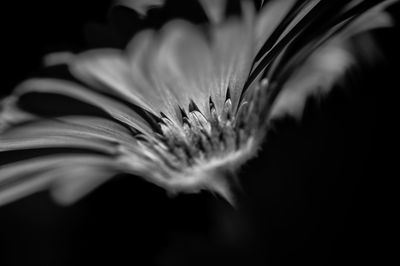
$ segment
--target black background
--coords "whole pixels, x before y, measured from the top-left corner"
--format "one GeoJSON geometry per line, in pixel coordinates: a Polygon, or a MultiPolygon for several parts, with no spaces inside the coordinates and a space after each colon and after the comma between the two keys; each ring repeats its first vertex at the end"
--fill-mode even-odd
{"type": "MultiPolygon", "coordinates": [[[[295,264],[328,265],[360,265],[367,262],[382,263],[392,252],[388,243],[392,233],[389,214],[397,210],[390,208],[390,187],[393,183],[396,156],[389,153],[394,143],[390,133],[397,121],[389,103],[398,89],[399,35],[399,27],[375,32],[388,60],[377,66],[366,68],[361,80],[352,88],[335,90],[329,97],[318,100],[309,100],[302,123],[287,119],[276,124],[276,130],[270,135],[259,157],[245,166],[240,176],[243,186],[240,205],[235,209],[220,199],[206,192],[196,195],[185,195],[169,198],[163,190],[132,176],[119,176],[75,205],[68,207],[60,207],[53,203],[45,191],[0,208],[0,265],[116,265],[291,265],[295,264]]],[[[121,47],[127,38],[114,36],[112,28],[104,35],[95,34],[96,26],[87,26],[88,21],[105,25],[109,1],[48,0],[25,1],[7,1],[1,5],[2,82],[0,90],[3,96],[25,78],[35,74],[41,63],[42,56],[48,52],[66,49],[77,51],[88,46],[103,46],[106,42],[121,47]]],[[[193,20],[201,21],[205,15],[195,11],[195,5],[170,5],[167,13],[152,12],[151,26],[157,26],[172,16],[188,16],[193,20]]],[[[120,29],[120,36],[127,36],[133,31],[145,25],[128,16],[113,24],[133,23],[129,29],[120,29]]],[[[391,10],[398,13],[398,7],[391,10]]]]}

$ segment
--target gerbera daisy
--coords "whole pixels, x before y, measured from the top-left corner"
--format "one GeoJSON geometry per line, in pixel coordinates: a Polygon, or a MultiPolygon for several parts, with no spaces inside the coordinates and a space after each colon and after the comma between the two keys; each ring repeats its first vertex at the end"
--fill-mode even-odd
{"type": "MultiPolygon", "coordinates": [[[[395,1],[338,1],[310,0],[306,1],[286,0],[266,1],[258,11],[250,1],[241,1],[241,15],[225,15],[226,0],[199,0],[210,21],[205,25],[196,25],[184,20],[173,20],[158,30],[149,29],[138,32],[124,50],[112,49],[96,49],[77,54],[59,53],[46,56],[45,63],[49,66],[65,63],[74,78],[67,79],[51,78],[32,78],[19,85],[11,95],[2,100],[0,118],[0,152],[35,150],[44,151],[31,158],[18,160],[0,166],[0,205],[49,187],[56,199],[66,204],[82,197],[117,173],[126,173],[140,176],[172,193],[190,193],[207,190],[217,193],[232,202],[231,186],[236,182],[236,173],[242,165],[256,155],[271,126],[271,121],[285,115],[300,117],[307,97],[315,92],[326,92],[354,65],[356,58],[353,52],[358,43],[352,41],[363,33],[364,45],[369,47],[373,44],[372,37],[364,33],[375,28],[390,26],[391,20],[385,9],[395,1]],[[26,110],[17,103],[27,94],[56,95],[74,99],[103,111],[106,115],[100,116],[77,114],[72,109],[69,115],[55,115],[50,118],[26,110]]],[[[161,5],[162,1],[133,1],[118,1],[144,16],[149,5],[161,5]]],[[[370,56],[372,49],[364,49],[364,56],[370,56]]]]}

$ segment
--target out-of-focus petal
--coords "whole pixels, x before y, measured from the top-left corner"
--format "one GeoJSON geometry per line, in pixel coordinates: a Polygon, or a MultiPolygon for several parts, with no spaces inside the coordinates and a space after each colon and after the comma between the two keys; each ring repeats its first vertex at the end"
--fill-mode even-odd
{"type": "Polygon", "coordinates": [[[126,54],[130,77],[129,81],[131,93],[140,97],[143,101],[156,115],[160,115],[160,112],[171,109],[172,104],[163,97],[165,92],[156,87],[152,81],[152,77],[151,58],[155,53],[157,48],[158,42],[154,32],[150,30],[146,30],[137,34],[128,44],[126,54]]]}
{"type": "MultiPolygon", "coordinates": [[[[78,165],[66,165],[55,170],[53,170],[57,173],[58,179],[51,185],[51,195],[56,202],[63,205],[69,205],[79,200],[88,194],[107,181],[119,172],[111,166],[110,168],[105,165],[82,165],[76,164],[78,165]]],[[[55,173],[50,172],[44,173],[50,176],[55,173]]]]}
{"type": "Polygon", "coordinates": [[[72,59],[73,61],[74,56],[72,53],[68,52],[57,52],[46,55],[43,59],[43,62],[46,67],[54,66],[56,65],[63,64],[67,64],[71,62],[72,59]]]}
{"type": "Polygon", "coordinates": [[[213,60],[210,48],[205,38],[204,34],[200,32],[198,28],[184,21],[174,21],[164,27],[159,40],[159,44],[154,50],[154,54],[150,56],[150,67],[149,72],[153,82],[154,86],[165,101],[169,101],[174,105],[179,106],[187,112],[189,111],[189,106],[192,100],[197,104],[201,112],[206,115],[209,113],[208,108],[208,100],[209,90],[215,89],[212,82],[216,79],[213,72],[213,60]]]}
{"type": "Polygon", "coordinates": [[[209,39],[196,27],[189,23],[181,21],[173,21],[162,29],[159,45],[154,47],[154,54],[149,55],[151,63],[149,70],[154,86],[166,101],[179,106],[187,112],[192,101],[196,103],[201,113],[208,117],[209,113],[209,95],[214,103],[218,115],[222,114],[228,90],[231,98],[233,109],[237,106],[243,85],[249,73],[254,54],[253,47],[253,35],[252,25],[254,17],[254,8],[249,4],[244,4],[243,9],[243,18],[233,18],[225,23],[218,25],[211,29],[209,39]]]}
{"type": "Polygon", "coordinates": [[[140,76],[136,75],[133,72],[127,59],[125,54],[121,50],[107,49],[99,49],[97,50],[93,50],[76,55],[69,63],[69,68],[73,75],[94,88],[116,96],[129,101],[151,112],[155,113],[154,105],[151,97],[147,97],[152,95],[146,92],[143,88],[135,86],[134,81],[140,86],[143,82],[140,83],[140,76]]]}
{"type": "Polygon", "coordinates": [[[254,7],[248,3],[243,5],[243,14],[242,18],[233,18],[222,25],[214,27],[211,36],[212,48],[212,52],[215,68],[215,74],[218,76],[217,81],[210,93],[218,113],[220,114],[223,110],[228,88],[232,104],[233,112],[235,112],[244,85],[249,74],[255,53],[253,39],[254,7]]]}
{"type": "Polygon", "coordinates": [[[219,23],[222,22],[225,16],[225,12],[227,1],[228,0],[199,0],[203,7],[207,15],[211,22],[215,23],[219,23]]]}
{"type": "Polygon", "coordinates": [[[341,32],[339,38],[344,39],[349,38],[358,34],[364,32],[379,28],[388,27],[392,25],[393,21],[391,17],[388,13],[383,10],[398,0],[386,0],[370,9],[361,15],[352,22],[341,32]]]}
{"type": "Polygon", "coordinates": [[[116,0],[116,5],[120,5],[125,6],[134,10],[138,13],[143,16],[146,15],[147,11],[152,8],[156,7],[161,6],[164,4],[165,0],[116,0]]]}
{"type": "MultiPolygon", "coordinates": [[[[330,36],[330,31],[327,32],[328,40],[321,46],[312,51],[310,56],[304,63],[300,64],[298,68],[292,76],[286,81],[280,94],[277,99],[271,112],[271,117],[277,117],[288,114],[292,115],[296,117],[301,117],[304,106],[308,97],[313,94],[325,94],[339,81],[343,78],[343,74],[352,66],[356,59],[353,50],[356,42],[349,40],[358,34],[377,28],[391,26],[391,17],[383,11],[392,1],[385,1],[380,4],[373,7],[358,17],[337,34],[330,36]]],[[[364,59],[376,60],[375,45],[372,38],[365,38],[362,47],[356,48],[364,59]]],[[[302,54],[310,52],[306,49],[298,53],[297,57],[301,58],[302,54]]],[[[289,68],[293,62],[286,62],[289,68]]],[[[331,31],[336,30],[333,27],[331,31]]],[[[292,68],[296,68],[295,64],[292,68]]],[[[339,23],[338,27],[342,26],[339,23]]],[[[297,59],[294,56],[293,60],[297,59]]]]}
{"type": "Polygon", "coordinates": [[[60,201],[69,202],[79,198],[102,182],[106,181],[106,177],[111,177],[113,173],[118,172],[122,167],[116,163],[113,159],[108,157],[95,155],[69,154],[71,155],[56,155],[26,160],[0,166],[0,205],[2,205],[42,190],[55,186],[57,197],[60,201]],[[77,181],[81,184],[87,183],[78,190],[74,191],[68,189],[68,195],[58,184],[64,187],[75,186],[68,183],[77,181]],[[84,181],[87,176],[89,178],[84,181]]]}
{"type": "Polygon", "coordinates": [[[30,113],[23,110],[17,106],[18,98],[18,97],[11,95],[0,101],[0,133],[1,133],[8,128],[13,125],[20,123],[29,121],[35,119],[36,117],[35,115],[30,113]]]}
{"type": "Polygon", "coordinates": [[[282,91],[275,102],[270,114],[271,118],[289,114],[295,117],[301,117],[307,98],[314,93],[325,93],[329,91],[334,84],[345,72],[350,66],[353,61],[353,57],[344,46],[337,43],[333,43],[330,45],[325,47],[317,52],[307,60],[307,61],[285,85],[282,91]]]}

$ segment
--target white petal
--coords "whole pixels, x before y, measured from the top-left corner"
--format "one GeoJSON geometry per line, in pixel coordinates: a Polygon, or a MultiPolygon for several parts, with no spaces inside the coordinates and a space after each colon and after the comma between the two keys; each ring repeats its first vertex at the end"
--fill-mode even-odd
{"type": "Polygon", "coordinates": [[[12,139],[0,138],[1,143],[0,148],[0,152],[16,150],[28,149],[47,148],[84,148],[108,153],[113,154],[117,150],[115,146],[102,142],[86,138],[82,138],[78,139],[76,137],[66,136],[42,136],[38,137],[28,137],[24,138],[12,139]]]}
{"type": "Polygon", "coordinates": [[[91,104],[103,110],[116,119],[150,136],[152,135],[152,130],[148,123],[139,115],[130,108],[125,105],[110,98],[104,96],[79,85],[78,84],[62,80],[52,79],[31,79],[23,83],[16,89],[15,94],[19,96],[26,93],[33,92],[38,92],[59,94],[74,98],[81,101],[91,104]]]}
{"type": "MultiPolygon", "coordinates": [[[[82,174],[89,174],[90,170],[101,169],[108,173],[112,170],[116,171],[120,167],[111,159],[106,157],[91,155],[62,155],[60,156],[50,156],[21,161],[15,163],[4,165],[0,167],[0,205],[2,205],[58,184],[59,179],[64,179],[59,185],[71,185],[67,182],[73,182],[77,180],[82,181],[86,177],[82,174]],[[74,171],[74,167],[81,170],[74,171]],[[80,171],[85,168],[85,171],[80,171]]],[[[98,176],[99,180],[95,180],[95,174],[100,172],[97,170],[90,175],[89,183],[85,185],[88,189],[91,182],[92,189],[95,183],[99,184],[99,181],[105,181],[104,175],[98,176]]],[[[78,192],[71,191],[71,195],[68,198],[70,201],[79,196],[83,196],[83,187],[78,192]]],[[[64,192],[63,199],[67,198],[64,192]]]]}
{"type": "Polygon", "coordinates": [[[273,107],[270,116],[272,118],[288,114],[292,115],[296,117],[300,117],[307,99],[311,94],[318,93],[325,93],[329,91],[337,80],[344,74],[354,60],[353,57],[344,46],[336,43],[330,45],[325,47],[317,52],[312,56],[308,60],[284,86],[273,107]]]}
{"type": "Polygon", "coordinates": [[[223,21],[225,13],[226,5],[227,0],[199,0],[202,5],[204,10],[212,23],[219,23],[223,21]]]}
{"type": "Polygon", "coordinates": [[[255,50],[258,51],[265,42],[276,28],[282,20],[292,7],[296,1],[294,0],[272,0],[267,3],[262,9],[260,13],[257,17],[256,25],[255,40],[255,50]]]}
{"type": "MultiPolygon", "coordinates": [[[[154,87],[158,89],[158,93],[163,96],[166,102],[176,106],[180,105],[187,113],[191,99],[197,104],[203,114],[207,115],[208,113],[209,90],[213,88],[212,80],[214,80],[212,69],[212,56],[211,51],[203,35],[198,28],[184,21],[174,21],[165,26],[162,31],[159,42],[159,46],[154,49],[154,54],[150,60],[151,68],[150,73],[153,81],[154,87]]],[[[176,110],[167,111],[172,115],[176,110]]]]}
{"type": "Polygon", "coordinates": [[[152,76],[151,58],[156,53],[157,47],[159,41],[156,37],[154,32],[150,30],[144,30],[136,35],[130,42],[127,47],[126,58],[129,69],[130,81],[132,85],[130,89],[132,90],[134,94],[140,96],[142,101],[146,103],[146,105],[150,107],[153,113],[159,116],[161,111],[163,112],[170,107],[170,104],[166,102],[164,95],[164,91],[160,90],[152,81],[152,76]]]}
{"type": "Polygon", "coordinates": [[[217,110],[218,115],[222,114],[228,88],[230,88],[230,96],[235,110],[245,81],[249,73],[254,52],[252,44],[253,40],[252,24],[254,17],[254,8],[249,4],[243,4],[243,18],[236,18],[213,27],[210,32],[210,40],[195,26],[189,23],[181,21],[173,21],[163,28],[160,39],[154,47],[153,55],[149,55],[150,61],[149,71],[153,85],[164,99],[167,104],[164,112],[172,116],[177,113],[176,108],[171,110],[171,106],[179,106],[188,112],[190,101],[194,101],[201,112],[208,118],[209,114],[209,97],[211,96],[217,110]]]}
{"type": "Polygon", "coordinates": [[[309,0],[302,4],[302,5],[297,12],[297,13],[283,32],[277,42],[278,42],[290,32],[296,25],[318,5],[321,1],[322,0],[309,0]]]}
{"type": "Polygon", "coordinates": [[[243,6],[244,16],[240,19],[232,19],[221,25],[216,25],[212,32],[212,53],[215,67],[216,83],[210,91],[213,100],[219,115],[222,113],[228,88],[230,89],[230,94],[233,110],[235,112],[245,82],[250,72],[251,66],[255,52],[253,42],[253,20],[254,12],[253,7],[249,5],[243,6]]]}
{"type": "Polygon", "coordinates": [[[55,147],[56,148],[86,148],[112,154],[117,153],[118,143],[129,147],[135,143],[134,137],[128,134],[126,129],[112,122],[108,122],[109,128],[104,122],[108,121],[104,119],[95,120],[89,119],[80,119],[68,118],[71,122],[67,123],[58,121],[49,121],[45,120],[22,125],[11,128],[0,136],[0,151],[5,151],[22,149],[43,148],[55,147]],[[87,123],[82,125],[82,122],[87,123]],[[102,121],[102,124],[97,123],[102,121]]]}
{"type": "Polygon", "coordinates": [[[117,0],[115,4],[120,5],[128,7],[134,10],[140,14],[141,15],[146,15],[147,11],[151,8],[160,6],[164,4],[165,0],[117,0]]]}
{"type": "MultiPolygon", "coordinates": [[[[355,58],[349,46],[358,44],[350,39],[356,35],[376,28],[390,26],[391,22],[389,15],[382,11],[393,1],[384,1],[384,2],[372,8],[361,15],[353,21],[343,30],[332,37],[330,37],[331,32],[327,32],[328,41],[315,51],[286,83],[275,103],[271,113],[272,117],[290,114],[296,117],[301,117],[304,106],[307,99],[310,95],[319,93],[326,94],[351,66],[355,63],[355,58]]],[[[358,53],[362,53],[363,59],[376,60],[377,55],[374,40],[365,34],[362,45],[357,48],[358,53]]],[[[306,49],[300,53],[308,52],[306,49]]],[[[291,62],[286,62],[289,67],[291,62]]],[[[331,31],[335,31],[334,27],[331,31]]]]}
{"type": "Polygon", "coordinates": [[[17,106],[18,97],[12,95],[3,99],[0,103],[0,133],[2,132],[13,125],[16,124],[33,120],[37,118],[36,116],[21,109],[17,106]]]}
{"type": "MultiPolygon", "coordinates": [[[[51,191],[51,195],[56,202],[63,205],[68,205],[74,203],[91,192],[118,173],[118,170],[113,168],[113,164],[109,167],[104,164],[92,165],[78,165],[67,165],[54,170],[58,176],[57,181],[52,184],[51,191]]],[[[47,174],[52,175],[49,171],[47,174]]]]}
{"type": "Polygon", "coordinates": [[[388,27],[392,25],[393,23],[392,19],[389,14],[384,11],[388,6],[397,1],[389,0],[381,3],[371,8],[358,17],[353,21],[342,31],[338,37],[342,39],[346,39],[356,35],[360,33],[369,31],[375,29],[379,28],[388,27]]]}
{"type": "Polygon", "coordinates": [[[46,67],[54,66],[56,65],[63,64],[67,64],[73,60],[75,56],[75,55],[69,52],[57,52],[46,55],[43,59],[43,62],[46,67]]]}
{"type": "Polygon", "coordinates": [[[132,134],[129,130],[117,123],[107,119],[97,117],[83,116],[64,116],[56,119],[72,125],[76,125],[85,129],[89,131],[93,131],[95,133],[104,135],[104,137],[108,137],[113,139],[115,141],[131,143],[133,138],[132,134]]]}
{"type": "MultiPolygon", "coordinates": [[[[79,79],[90,85],[94,88],[130,101],[134,104],[139,106],[157,115],[155,105],[152,101],[152,97],[147,97],[146,88],[137,87],[137,85],[142,85],[143,82],[140,83],[140,76],[133,72],[126,54],[119,50],[113,49],[96,49],[76,55],[69,63],[69,68],[73,75],[79,79]]],[[[141,39],[145,40],[143,33],[134,39],[141,39]]]]}
{"type": "MultiPolygon", "coordinates": [[[[292,31],[295,26],[322,0],[311,0],[300,2],[293,0],[274,0],[264,7],[257,24],[256,31],[256,46],[258,54],[257,60],[254,64],[252,71],[251,77],[248,82],[250,87],[254,89],[253,82],[258,81],[265,65],[261,65],[262,60],[266,60],[272,51],[272,49],[276,47],[288,33],[292,31]],[[269,43],[269,46],[261,50],[261,48],[275,30],[280,24],[286,26],[278,32],[277,40],[274,38],[272,43],[269,43]],[[286,15],[289,15],[288,21],[283,22],[286,15]],[[295,9],[293,9],[297,3],[298,4],[295,9]]],[[[269,61],[264,61],[265,63],[269,61]]]]}

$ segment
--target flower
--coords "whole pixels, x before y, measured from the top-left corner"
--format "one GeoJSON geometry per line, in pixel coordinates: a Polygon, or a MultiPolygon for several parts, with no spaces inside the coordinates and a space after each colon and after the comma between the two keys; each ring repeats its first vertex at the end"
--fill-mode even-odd
{"type": "MultiPolygon", "coordinates": [[[[63,148],[62,152],[52,154],[44,153],[29,159],[23,159],[0,166],[0,205],[49,187],[58,202],[71,203],[82,197],[117,173],[127,173],[140,176],[172,193],[194,193],[205,189],[219,194],[233,202],[231,187],[235,181],[235,174],[242,165],[256,155],[270,127],[272,120],[287,115],[300,116],[307,97],[312,94],[326,92],[352,67],[357,59],[353,52],[357,45],[353,38],[372,29],[391,25],[391,19],[384,9],[395,1],[349,1],[345,2],[280,0],[268,1],[258,13],[249,1],[241,1],[241,15],[225,17],[226,1],[199,0],[211,23],[198,26],[182,20],[171,21],[160,30],[144,30],[136,34],[124,51],[113,49],[95,49],[78,54],[64,53],[51,54],[45,58],[47,66],[66,64],[75,79],[37,78],[29,79],[18,86],[11,95],[2,100],[0,118],[0,153],[36,149],[63,148]],[[18,103],[23,96],[32,93],[55,94],[74,99],[102,110],[107,116],[81,115],[55,115],[49,118],[24,110],[18,103]],[[78,147],[82,151],[74,152],[78,147]]],[[[144,16],[148,7],[141,1],[121,1],[144,16]]],[[[149,1],[159,6],[163,1],[149,1]]]]}

